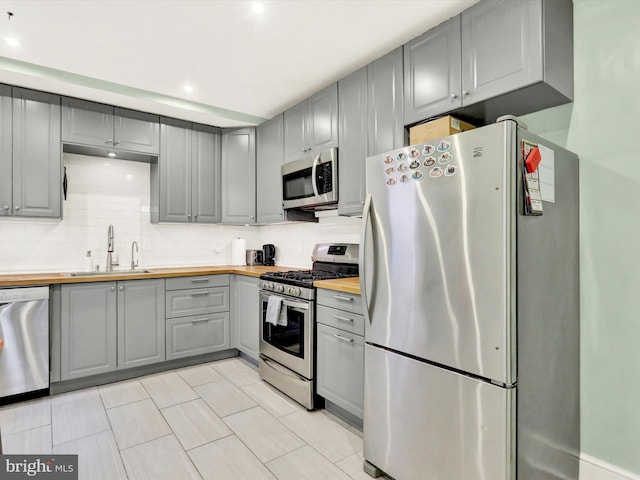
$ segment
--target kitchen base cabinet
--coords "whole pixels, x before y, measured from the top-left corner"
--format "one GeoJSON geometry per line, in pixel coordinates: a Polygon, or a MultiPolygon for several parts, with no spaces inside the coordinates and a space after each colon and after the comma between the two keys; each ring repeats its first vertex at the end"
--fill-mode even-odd
{"type": "Polygon", "coordinates": [[[363,418],[364,372],[364,337],[341,330],[322,324],[317,324],[317,393],[323,397],[339,406],[359,418],[363,418]]]}
{"type": "Polygon", "coordinates": [[[317,382],[316,387],[317,393],[329,401],[361,420],[363,416],[364,392],[364,321],[361,296],[318,288],[316,323],[317,327],[316,356],[317,382]]]}
{"type": "Polygon", "coordinates": [[[61,293],[61,380],[68,380],[81,377],[109,372],[117,368],[117,301],[116,282],[97,282],[92,283],[69,285],[63,285],[61,293]]]}
{"type": "Polygon", "coordinates": [[[237,349],[257,361],[259,356],[260,315],[259,278],[240,275],[234,275],[232,286],[233,305],[232,309],[235,345],[237,349]]]}
{"type": "Polygon", "coordinates": [[[229,312],[224,312],[209,315],[166,319],[166,359],[169,360],[229,349],[229,312]]]}
{"type": "Polygon", "coordinates": [[[118,348],[118,368],[122,369],[160,362],[165,360],[165,279],[151,279],[122,282],[118,282],[118,296],[117,305],[118,317],[117,326],[118,348]]]}
{"type": "Polygon", "coordinates": [[[61,355],[60,380],[67,380],[160,362],[165,359],[164,296],[164,279],[101,282],[67,285],[61,287],[60,317],[61,321],[61,355]]]}
{"type": "Polygon", "coordinates": [[[231,348],[230,321],[230,298],[229,275],[206,275],[199,276],[171,278],[166,280],[166,321],[165,325],[166,337],[166,359],[170,360],[225,350],[231,348]]]}

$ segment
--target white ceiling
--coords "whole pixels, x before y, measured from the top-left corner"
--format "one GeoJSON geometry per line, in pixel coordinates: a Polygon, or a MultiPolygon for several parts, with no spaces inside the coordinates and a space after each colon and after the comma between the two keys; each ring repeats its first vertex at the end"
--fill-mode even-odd
{"type": "Polygon", "coordinates": [[[231,0],[170,1],[134,0],[127,1],[113,0],[14,0],[0,2],[0,82],[30,87],[219,126],[252,125],[271,117],[470,6],[478,0],[263,0],[264,11],[258,14],[253,11],[254,1],[231,0]],[[11,48],[4,41],[8,37],[19,39],[21,46],[11,48]],[[183,88],[186,83],[193,85],[194,91],[188,95],[183,88]]]}

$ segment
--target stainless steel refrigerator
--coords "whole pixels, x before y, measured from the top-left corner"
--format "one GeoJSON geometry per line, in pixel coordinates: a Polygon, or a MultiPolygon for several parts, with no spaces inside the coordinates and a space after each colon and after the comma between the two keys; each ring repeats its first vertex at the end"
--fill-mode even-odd
{"type": "Polygon", "coordinates": [[[512,119],[366,159],[367,198],[364,211],[360,261],[361,287],[366,316],[364,438],[365,471],[374,477],[381,471],[398,480],[541,480],[578,478],[579,434],[579,205],[578,156],[527,131],[512,119]]]}

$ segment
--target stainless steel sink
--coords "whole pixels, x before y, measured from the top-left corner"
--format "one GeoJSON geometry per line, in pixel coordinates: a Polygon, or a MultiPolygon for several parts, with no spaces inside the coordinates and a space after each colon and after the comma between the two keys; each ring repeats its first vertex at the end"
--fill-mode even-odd
{"type": "Polygon", "coordinates": [[[73,277],[88,276],[95,276],[118,275],[132,275],[136,274],[153,273],[149,270],[139,270],[124,270],[102,271],[76,272],[69,273],[69,276],[73,277]]]}

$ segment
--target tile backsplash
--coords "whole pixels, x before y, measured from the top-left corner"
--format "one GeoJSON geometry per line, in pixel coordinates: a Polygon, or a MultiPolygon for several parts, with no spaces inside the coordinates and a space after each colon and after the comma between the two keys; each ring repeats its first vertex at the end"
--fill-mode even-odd
{"type": "Polygon", "coordinates": [[[264,243],[276,244],[276,264],[296,267],[310,267],[313,244],[323,242],[358,242],[360,219],[334,216],[322,217],[318,224],[298,223],[264,226],[187,225],[183,224],[151,224],[149,219],[150,167],[145,163],[68,154],[63,154],[68,177],[68,196],[63,205],[64,220],[23,219],[14,218],[0,219],[0,273],[83,270],[86,251],[91,249],[94,263],[105,269],[108,225],[113,223],[115,234],[115,253],[119,256],[120,268],[128,268],[131,260],[131,244],[135,239],[139,245],[140,267],[208,265],[230,264],[231,259],[231,241],[238,237],[246,238],[247,249],[261,248],[264,243]]]}

